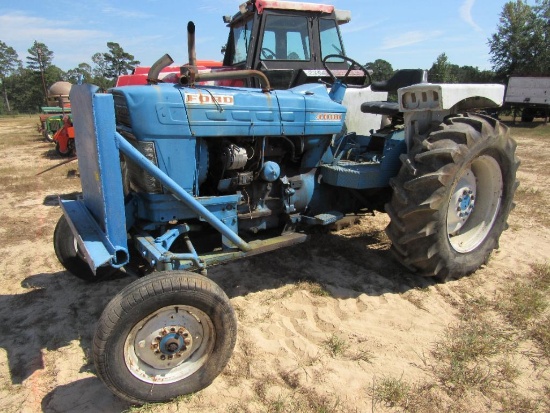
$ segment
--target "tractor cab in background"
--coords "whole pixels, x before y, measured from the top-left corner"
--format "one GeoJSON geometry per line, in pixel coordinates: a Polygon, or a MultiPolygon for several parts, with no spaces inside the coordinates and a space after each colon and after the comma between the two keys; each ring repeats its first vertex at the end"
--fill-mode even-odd
{"type": "MultiPolygon", "coordinates": [[[[351,21],[351,12],[338,10],[330,5],[290,2],[283,2],[272,0],[250,0],[240,6],[240,11],[232,17],[226,15],[224,21],[230,29],[228,40],[224,50],[223,67],[238,70],[259,70],[266,75],[274,89],[286,89],[306,83],[314,83],[320,80],[329,82],[330,78],[323,66],[323,59],[330,55],[346,55],[340,32],[339,26],[351,21]]],[[[350,67],[344,60],[333,58],[326,63],[336,76],[344,76],[350,67]]],[[[360,85],[365,82],[365,73],[360,70],[352,70],[348,75],[350,83],[360,85]]],[[[247,79],[244,86],[257,87],[256,79],[247,79]]]]}

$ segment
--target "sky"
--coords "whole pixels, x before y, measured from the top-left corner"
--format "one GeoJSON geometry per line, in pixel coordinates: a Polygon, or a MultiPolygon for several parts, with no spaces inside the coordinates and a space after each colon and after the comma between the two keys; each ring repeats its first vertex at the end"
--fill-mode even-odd
{"type": "MultiPolygon", "coordinates": [[[[25,64],[29,49],[36,40],[45,44],[54,53],[53,64],[66,71],[82,63],[92,64],[91,56],[98,52],[108,52],[107,42],[116,42],[144,66],[149,66],[167,52],[177,64],[187,63],[187,22],[191,20],[196,24],[197,58],[203,60],[222,60],[221,46],[227,42],[228,29],[223,22],[222,16],[235,14],[243,0],[197,0],[189,1],[143,0],[96,0],[92,1],[56,0],[0,0],[0,40],[17,51],[19,58],[25,64]]],[[[452,64],[473,66],[483,70],[492,68],[487,41],[496,31],[502,9],[507,0],[334,0],[321,2],[352,12],[352,21],[341,28],[347,55],[364,64],[380,58],[390,62],[394,69],[416,68],[429,69],[440,54],[445,53],[452,64]]]]}

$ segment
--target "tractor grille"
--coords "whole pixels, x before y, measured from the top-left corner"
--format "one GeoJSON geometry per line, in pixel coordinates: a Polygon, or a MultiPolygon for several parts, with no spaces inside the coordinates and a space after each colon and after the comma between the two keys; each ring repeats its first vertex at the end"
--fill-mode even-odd
{"type": "Polygon", "coordinates": [[[130,113],[127,106],[125,96],[114,93],[113,94],[115,110],[115,116],[117,124],[119,124],[131,128],[131,122],[130,113]]]}
{"type": "MultiPolygon", "coordinates": [[[[159,181],[129,159],[125,157],[124,166],[125,164],[125,184],[129,184],[131,189],[137,192],[144,192],[157,194],[163,192],[162,186],[159,181]]],[[[154,143],[150,142],[137,141],[133,135],[127,132],[121,132],[121,135],[149,160],[157,166],[157,158],[154,143]]]]}
{"type": "MultiPolygon", "coordinates": [[[[118,132],[126,139],[148,159],[158,166],[154,142],[138,141],[131,132],[132,126],[130,113],[124,96],[114,91],[113,95],[115,110],[115,115],[118,132]]],[[[161,183],[136,164],[126,157],[124,157],[124,176],[125,192],[131,189],[137,192],[158,193],[163,193],[161,183]]]]}

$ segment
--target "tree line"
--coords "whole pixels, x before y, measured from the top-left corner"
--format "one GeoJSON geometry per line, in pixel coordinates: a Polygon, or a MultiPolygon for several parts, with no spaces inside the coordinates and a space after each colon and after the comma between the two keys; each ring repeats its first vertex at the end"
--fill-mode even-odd
{"type": "MultiPolygon", "coordinates": [[[[435,83],[505,83],[510,76],[550,76],[550,0],[536,0],[535,5],[529,5],[526,1],[517,0],[505,3],[501,12],[496,32],[489,37],[488,44],[490,51],[490,60],[493,66],[491,70],[481,70],[477,67],[467,66],[460,66],[450,63],[446,53],[440,54],[427,73],[429,81],[435,83]]],[[[385,60],[380,59],[365,64],[373,73],[373,81],[388,79],[394,72],[391,64],[385,60]]]]}
{"type": "MultiPolygon", "coordinates": [[[[490,60],[493,66],[491,70],[481,70],[477,67],[456,65],[451,63],[445,53],[441,53],[428,71],[429,82],[440,83],[505,83],[508,77],[513,75],[536,76],[550,76],[550,0],[536,0],[533,5],[523,0],[515,0],[504,3],[496,32],[486,39],[490,50],[490,60]]],[[[66,72],[52,64],[54,54],[45,44],[37,41],[29,48],[25,66],[19,58],[15,50],[0,40],[0,77],[2,96],[0,103],[0,114],[35,112],[45,104],[45,95],[48,87],[57,81],[64,80],[75,84],[81,77],[85,83],[92,83],[104,89],[113,86],[117,76],[130,73],[139,62],[116,42],[107,42],[108,52],[94,54],[91,58],[92,64],[82,63],[66,72]]],[[[373,80],[386,80],[394,73],[393,65],[382,58],[366,64],[367,68],[371,69],[373,80]]]]}
{"type": "Polygon", "coordinates": [[[36,40],[29,49],[25,64],[20,60],[16,51],[5,43],[0,40],[0,78],[2,97],[0,104],[0,114],[11,113],[36,113],[40,107],[46,105],[47,89],[54,83],[58,81],[67,81],[75,84],[81,80],[85,83],[94,84],[105,90],[113,86],[118,75],[130,73],[140,62],[134,59],[134,56],[124,51],[122,47],[116,42],[107,42],[108,52],[96,53],[91,57],[92,64],[82,63],[66,72],[53,64],[54,54],[45,44],[36,40]]]}

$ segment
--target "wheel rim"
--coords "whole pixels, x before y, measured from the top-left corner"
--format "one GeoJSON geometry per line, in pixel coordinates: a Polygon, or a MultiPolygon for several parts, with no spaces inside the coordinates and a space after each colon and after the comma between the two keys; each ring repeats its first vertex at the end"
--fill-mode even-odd
{"type": "Polygon", "coordinates": [[[447,233],[450,244],[458,253],[468,253],[477,248],[487,237],[494,224],[500,208],[503,191],[503,179],[499,164],[493,157],[486,155],[477,157],[462,174],[453,188],[447,213],[447,233]]]}
{"type": "Polygon", "coordinates": [[[194,307],[181,305],[161,308],[139,322],[132,328],[126,339],[124,349],[124,357],[127,368],[137,378],[147,383],[160,384],[174,383],[191,375],[206,363],[215,343],[215,331],[211,319],[203,312],[194,307]]]}

